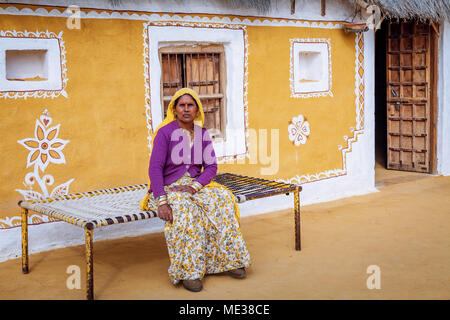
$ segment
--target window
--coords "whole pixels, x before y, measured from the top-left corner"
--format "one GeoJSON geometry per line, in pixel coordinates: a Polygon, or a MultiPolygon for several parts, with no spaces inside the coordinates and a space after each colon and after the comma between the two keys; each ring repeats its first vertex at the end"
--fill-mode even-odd
{"type": "Polygon", "coordinates": [[[291,39],[291,96],[304,98],[318,96],[332,95],[331,90],[331,60],[330,43],[328,39],[291,39]]]}
{"type": "Polygon", "coordinates": [[[6,79],[10,81],[44,81],[48,79],[47,50],[6,50],[6,79]]]}
{"type": "Polygon", "coordinates": [[[245,28],[237,25],[186,23],[180,25],[176,22],[162,22],[144,23],[144,73],[146,89],[146,111],[149,137],[150,141],[154,129],[163,121],[165,107],[164,100],[168,101],[171,92],[175,92],[178,87],[184,85],[198,91],[202,99],[202,103],[208,111],[205,115],[207,126],[213,139],[213,145],[219,162],[234,157],[244,157],[247,153],[248,118],[247,105],[247,38],[245,28]],[[197,71],[208,69],[207,77],[197,71]],[[168,56],[163,59],[162,54],[170,54],[170,65],[168,56]],[[167,75],[163,75],[163,68],[167,75]],[[178,67],[178,78],[176,77],[178,67]],[[164,82],[166,87],[164,92],[164,82]]]}
{"type": "Polygon", "coordinates": [[[54,98],[60,95],[67,97],[67,93],[65,89],[67,82],[67,71],[65,63],[65,52],[64,43],[62,39],[62,31],[59,35],[49,32],[30,32],[12,31],[4,32],[0,30],[0,98],[26,98],[30,97],[41,98],[54,98]]]}
{"type": "Polygon", "coordinates": [[[320,52],[314,51],[299,51],[299,82],[319,82],[322,78],[322,68],[317,68],[321,63],[321,59],[320,52]]]}
{"type": "Polygon", "coordinates": [[[226,113],[225,107],[226,101],[224,93],[226,85],[225,80],[224,49],[222,45],[194,44],[187,45],[164,47],[160,49],[161,71],[161,91],[162,103],[164,115],[166,115],[168,105],[174,93],[179,89],[184,87],[188,87],[196,91],[201,99],[205,116],[205,125],[214,140],[221,139],[225,139],[226,113]]]}

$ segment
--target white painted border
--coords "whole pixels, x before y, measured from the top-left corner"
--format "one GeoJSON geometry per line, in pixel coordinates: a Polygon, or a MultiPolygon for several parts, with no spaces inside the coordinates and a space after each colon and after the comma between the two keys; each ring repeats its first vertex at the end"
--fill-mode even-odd
{"type": "Polygon", "coordinates": [[[191,42],[198,42],[216,44],[222,44],[224,48],[227,79],[225,96],[227,97],[227,122],[226,129],[227,135],[234,134],[223,142],[215,142],[214,147],[217,157],[231,157],[246,154],[246,96],[244,95],[245,85],[246,52],[244,38],[244,31],[240,29],[202,27],[180,26],[156,26],[148,25],[147,29],[148,35],[148,58],[149,64],[148,73],[150,96],[150,113],[146,115],[151,117],[147,122],[151,124],[152,133],[162,121],[162,113],[160,85],[161,77],[161,68],[158,51],[159,47],[170,45],[180,45],[191,42]]]}

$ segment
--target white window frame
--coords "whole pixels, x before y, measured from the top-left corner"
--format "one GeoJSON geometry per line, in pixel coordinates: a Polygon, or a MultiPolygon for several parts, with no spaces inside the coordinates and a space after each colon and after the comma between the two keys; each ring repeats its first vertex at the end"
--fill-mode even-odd
{"type": "Polygon", "coordinates": [[[244,35],[243,30],[237,29],[191,27],[175,26],[147,26],[148,33],[150,97],[152,123],[153,131],[162,121],[162,113],[160,84],[161,78],[161,65],[158,52],[159,48],[163,46],[185,45],[194,42],[214,44],[219,44],[223,45],[225,53],[226,76],[227,80],[225,91],[225,96],[227,100],[226,116],[227,122],[225,127],[227,139],[224,141],[215,141],[213,144],[215,151],[217,157],[226,157],[244,154],[246,153],[246,136],[244,98],[244,68],[245,58],[244,35]]]}
{"type": "Polygon", "coordinates": [[[59,91],[63,90],[63,86],[61,62],[61,56],[60,47],[58,39],[44,39],[22,38],[0,38],[0,92],[10,92],[59,91]],[[43,81],[12,81],[7,79],[6,74],[6,51],[10,50],[47,50],[48,79],[43,81]]]}
{"type": "Polygon", "coordinates": [[[300,98],[304,98],[324,96],[333,96],[332,91],[331,45],[329,39],[291,39],[290,76],[291,97],[300,98]],[[319,54],[319,65],[315,67],[320,69],[322,76],[318,81],[308,81],[302,82],[300,78],[302,73],[301,70],[300,56],[301,52],[310,53],[315,53],[319,54]]]}

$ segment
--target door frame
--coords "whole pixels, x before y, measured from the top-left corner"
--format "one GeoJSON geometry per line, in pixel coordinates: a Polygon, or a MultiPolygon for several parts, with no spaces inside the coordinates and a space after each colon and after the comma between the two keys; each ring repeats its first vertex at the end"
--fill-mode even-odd
{"type": "Polygon", "coordinates": [[[439,53],[438,49],[439,31],[439,24],[432,24],[430,39],[430,55],[431,59],[430,64],[431,69],[430,72],[431,81],[430,86],[431,91],[430,100],[430,116],[431,120],[430,127],[430,147],[431,152],[430,157],[430,174],[437,174],[437,126],[438,102],[438,61],[439,53]]]}

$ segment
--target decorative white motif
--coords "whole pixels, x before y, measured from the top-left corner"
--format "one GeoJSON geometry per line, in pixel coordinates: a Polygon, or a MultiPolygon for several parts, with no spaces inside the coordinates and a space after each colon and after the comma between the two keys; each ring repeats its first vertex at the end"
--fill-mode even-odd
{"type": "MultiPolygon", "coordinates": [[[[21,216],[15,216],[11,217],[5,217],[4,219],[0,219],[0,229],[7,229],[16,227],[20,227],[21,223],[21,216]]],[[[38,214],[29,214],[28,218],[29,224],[33,224],[34,225],[51,222],[58,221],[58,219],[44,215],[38,214]]]]}
{"type": "Polygon", "coordinates": [[[295,145],[298,146],[301,144],[305,144],[310,133],[310,129],[309,122],[305,120],[304,116],[300,114],[296,117],[295,117],[290,121],[288,122],[290,123],[288,127],[289,135],[289,140],[294,142],[295,145]]]}
{"type": "Polygon", "coordinates": [[[57,77],[61,77],[59,81],[61,87],[56,89],[53,88],[49,89],[45,89],[41,88],[37,89],[33,88],[29,89],[17,90],[13,89],[2,91],[0,88],[0,98],[11,98],[15,99],[22,98],[26,99],[31,97],[34,98],[55,98],[61,95],[67,98],[68,96],[66,90],[68,78],[67,76],[66,59],[66,52],[62,36],[63,32],[61,31],[57,34],[53,32],[45,31],[28,32],[27,30],[23,31],[6,31],[0,30],[0,38],[13,39],[25,39],[22,41],[33,39],[41,39],[47,41],[57,41],[55,52],[59,51],[59,58],[60,66],[55,69],[60,70],[61,74],[59,76],[59,70],[57,77]]]}
{"type": "Polygon", "coordinates": [[[364,128],[364,92],[365,88],[364,77],[364,33],[360,32],[356,34],[355,39],[355,92],[356,118],[356,131],[363,130],[364,128]]]}
{"type": "Polygon", "coordinates": [[[25,138],[17,142],[30,151],[27,158],[27,167],[33,166],[33,171],[26,174],[24,184],[30,190],[25,190],[15,189],[24,196],[25,200],[41,200],[50,196],[56,196],[68,194],[70,184],[74,179],[68,181],[57,186],[49,193],[47,186],[53,185],[54,179],[52,175],[47,174],[41,177],[39,170],[43,173],[50,163],[59,164],[64,164],[66,161],[62,151],[69,140],[63,140],[58,137],[60,124],[50,127],[52,119],[46,109],[36,122],[34,133],[34,138],[25,138]],[[36,191],[32,189],[33,185],[37,182],[42,192],[36,191]]]}

